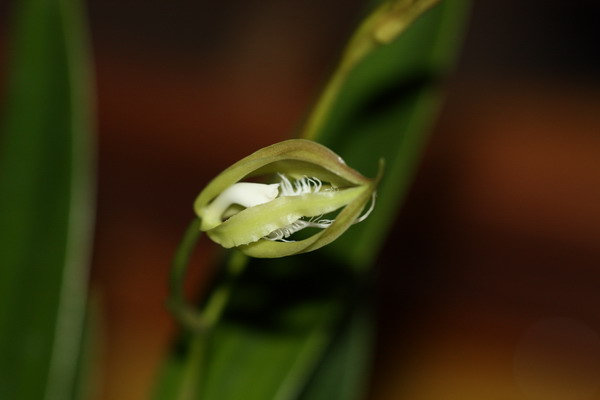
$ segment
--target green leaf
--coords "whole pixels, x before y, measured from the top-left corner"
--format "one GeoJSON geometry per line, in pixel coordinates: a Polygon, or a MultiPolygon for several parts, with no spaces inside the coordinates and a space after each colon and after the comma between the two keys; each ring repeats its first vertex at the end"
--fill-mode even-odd
{"type": "Polygon", "coordinates": [[[75,399],[78,389],[76,380],[87,296],[87,276],[92,224],[92,200],[90,94],[89,70],[85,25],[79,2],[66,0],[21,0],[16,3],[16,23],[7,98],[0,147],[0,280],[0,399],[75,399]]]}
{"type": "Polygon", "coordinates": [[[186,400],[199,399],[213,399],[230,400],[243,398],[248,400],[269,399],[296,399],[304,389],[323,353],[329,345],[339,323],[346,313],[346,304],[360,297],[359,287],[351,271],[343,266],[325,262],[311,253],[293,257],[266,260],[250,259],[242,278],[234,285],[226,310],[219,322],[206,338],[203,334],[189,333],[182,338],[164,371],[156,399],[186,400]]]}
{"type": "MultiPolygon", "coordinates": [[[[315,138],[338,153],[351,165],[368,174],[374,160],[382,156],[386,161],[386,173],[379,186],[377,206],[369,218],[321,251],[329,257],[360,270],[371,267],[411,183],[414,172],[440,102],[439,86],[454,58],[468,6],[467,1],[444,1],[418,20],[398,40],[377,50],[352,73],[328,119],[315,138]]],[[[354,317],[360,322],[344,328],[342,335],[348,340],[334,340],[330,349],[325,355],[313,381],[309,384],[303,400],[338,399],[361,399],[361,384],[369,374],[369,355],[372,344],[368,334],[370,321],[364,314],[354,317]]]]}
{"type": "Polygon", "coordinates": [[[298,400],[358,400],[364,397],[366,390],[370,367],[373,336],[373,329],[369,307],[362,306],[354,310],[349,321],[341,326],[337,337],[332,340],[329,348],[314,373],[298,400]]]}
{"type": "Polygon", "coordinates": [[[322,250],[332,257],[340,257],[348,264],[360,269],[368,268],[372,263],[384,241],[396,214],[412,182],[413,176],[440,104],[442,82],[454,59],[461,34],[468,3],[463,0],[443,1],[420,18],[396,40],[389,44],[378,48],[350,74],[329,117],[315,138],[345,159],[348,164],[368,175],[374,173],[374,166],[377,159],[384,158],[386,162],[386,171],[378,190],[377,206],[369,218],[349,231],[337,241],[322,250]]]}
{"type": "Polygon", "coordinates": [[[77,374],[73,380],[73,386],[71,399],[76,400],[94,399],[98,397],[97,392],[99,388],[97,380],[98,374],[98,365],[97,361],[100,355],[99,351],[101,339],[99,335],[101,331],[101,321],[102,315],[100,302],[100,298],[97,294],[91,293],[87,303],[85,318],[83,322],[83,326],[77,362],[75,369],[77,374]]]}

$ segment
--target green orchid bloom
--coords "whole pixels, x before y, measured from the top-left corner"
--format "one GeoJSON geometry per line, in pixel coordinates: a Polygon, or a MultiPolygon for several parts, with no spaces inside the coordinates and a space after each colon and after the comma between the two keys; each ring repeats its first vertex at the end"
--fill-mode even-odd
{"type": "Polygon", "coordinates": [[[369,179],[350,167],[336,154],[324,146],[310,140],[292,139],[263,148],[235,163],[211,181],[199,195],[194,204],[194,209],[201,221],[200,227],[212,240],[226,248],[237,248],[248,256],[262,258],[274,258],[313,251],[335,240],[352,225],[365,219],[374,207],[376,186],[381,176],[381,168],[377,178],[369,179]],[[292,236],[304,228],[313,228],[321,230],[308,238],[295,241],[292,236]],[[246,178],[276,176],[279,182],[267,184],[241,181],[246,178]],[[321,218],[325,215],[340,210],[335,219],[321,218]],[[369,201],[371,206],[362,214],[369,201]]]}

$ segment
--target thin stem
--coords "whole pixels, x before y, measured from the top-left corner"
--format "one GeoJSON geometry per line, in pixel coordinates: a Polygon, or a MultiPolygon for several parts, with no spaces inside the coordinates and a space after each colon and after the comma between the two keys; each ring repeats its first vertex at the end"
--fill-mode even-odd
{"type": "Polygon", "coordinates": [[[362,60],[380,46],[391,42],[410,25],[412,21],[440,0],[390,0],[382,3],[364,20],[349,41],[342,55],[339,63],[309,116],[301,136],[306,139],[315,140],[322,129],[349,75],[362,60]]]}
{"type": "Polygon", "coordinates": [[[347,75],[347,71],[342,71],[341,65],[336,70],[329,81],[318,100],[306,123],[306,125],[301,137],[308,139],[314,140],[319,132],[322,128],[329,113],[334,103],[338,96],[340,90],[346,80],[347,75]]]}
{"type": "Polygon", "coordinates": [[[227,267],[228,276],[225,282],[214,290],[203,309],[199,311],[185,300],[184,283],[190,260],[197,242],[201,235],[200,226],[200,219],[195,218],[188,227],[180,244],[177,248],[170,273],[170,293],[168,304],[176,319],[185,327],[192,331],[203,332],[215,325],[218,321],[230,295],[232,287],[237,277],[242,271],[247,263],[248,258],[241,253],[235,251],[227,261],[227,267]]]}
{"type": "Polygon", "coordinates": [[[370,50],[371,40],[362,40],[364,28],[358,30],[349,42],[341,57],[340,61],[309,116],[301,136],[306,139],[315,140],[316,136],[320,133],[338,97],[340,92],[350,73],[354,68],[366,55],[370,50]]]}
{"type": "Polygon", "coordinates": [[[239,252],[234,252],[227,261],[227,278],[224,283],[213,291],[202,310],[197,310],[185,300],[185,296],[183,286],[191,257],[197,242],[201,235],[200,226],[200,220],[196,218],[191,223],[187,229],[174,257],[170,274],[170,296],[168,304],[176,319],[187,329],[189,349],[184,364],[180,389],[176,396],[175,400],[197,400],[200,395],[202,372],[205,361],[208,337],[212,329],[220,320],[238,276],[242,273],[248,261],[248,257],[239,252]]]}
{"type": "Polygon", "coordinates": [[[213,328],[220,319],[226,305],[239,275],[241,274],[248,262],[248,257],[237,251],[235,251],[227,261],[227,266],[226,266],[228,274],[226,281],[220,286],[216,288],[207,302],[201,313],[201,317],[206,328],[213,328]]]}
{"type": "Polygon", "coordinates": [[[200,219],[195,218],[188,227],[179,246],[176,251],[170,272],[170,295],[168,301],[168,305],[174,316],[182,325],[193,330],[204,330],[201,314],[185,301],[184,283],[189,263],[197,242],[201,235],[200,226],[200,219]]]}

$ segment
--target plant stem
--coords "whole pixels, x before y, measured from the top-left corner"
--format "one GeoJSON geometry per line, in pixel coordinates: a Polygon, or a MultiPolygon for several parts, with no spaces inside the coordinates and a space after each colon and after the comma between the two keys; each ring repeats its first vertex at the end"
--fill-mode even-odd
{"type": "Polygon", "coordinates": [[[334,103],[338,96],[340,90],[346,80],[349,69],[344,67],[342,62],[335,71],[322,93],[317,102],[314,109],[306,123],[305,128],[301,136],[303,138],[313,140],[322,128],[327,117],[334,103]]]}
{"type": "Polygon", "coordinates": [[[334,71],[327,85],[323,91],[307,121],[301,137],[306,139],[315,140],[324,126],[326,119],[330,114],[334,104],[339,96],[341,89],[352,71],[366,56],[379,47],[393,40],[410,25],[412,21],[440,0],[389,0],[379,5],[361,24],[349,41],[341,57],[338,65],[334,71]]]}
{"type": "Polygon", "coordinates": [[[170,279],[171,299],[179,301],[184,301],[183,284],[187,270],[189,261],[198,240],[201,235],[199,218],[195,218],[188,227],[181,242],[176,251],[172,264],[170,279]]]}
{"type": "Polygon", "coordinates": [[[219,321],[229,298],[238,276],[242,272],[248,261],[248,257],[235,250],[227,261],[227,266],[226,266],[228,275],[226,280],[221,286],[217,287],[211,295],[201,313],[201,318],[206,328],[209,329],[215,326],[215,324],[219,321]]]}
{"type": "Polygon", "coordinates": [[[176,319],[187,329],[189,336],[188,341],[189,347],[183,369],[181,385],[175,400],[198,400],[200,393],[202,371],[205,360],[208,337],[213,327],[217,324],[221,317],[230,296],[233,287],[238,277],[242,272],[248,261],[248,257],[237,251],[232,254],[227,261],[227,278],[224,283],[213,291],[202,310],[197,310],[185,300],[183,286],[191,257],[197,242],[201,235],[200,226],[200,219],[196,218],[189,225],[175,254],[170,273],[170,296],[168,304],[176,319]]]}
{"type": "Polygon", "coordinates": [[[184,283],[189,263],[197,242],[201,235],[200,226],[200,219],[195,218],[188,227],[176,251],[170,272],[170,293],[168,301],[168,306],[177,320],[184,326],[192,330],[200,330],[204,329],[200,314],[191,306],[185,301],[184,283]]]}

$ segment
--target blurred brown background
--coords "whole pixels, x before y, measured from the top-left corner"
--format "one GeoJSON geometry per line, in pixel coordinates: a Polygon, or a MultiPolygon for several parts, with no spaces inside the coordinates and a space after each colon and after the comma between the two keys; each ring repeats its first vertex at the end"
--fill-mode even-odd
{"type": "MultiPolygon", "coordinates": [[[[600,108],[598,35],[600,31],[600,5],[594,1],[565,2],[549,1],[479,0],[475,5],[460,64],[448,84],[448,98],[408,200],[382,254],[379,335],[371,399],[437,399],[600,400],[600,108]]],[[[225,166],[256,149],[289,136],[306,111],[335,60],[337,52],[364,9],[363,1],[172,1],[94,0],[88,1],[97,73],[99,153],[98,215],[92,286],[100,297],[104,315],[101,338],[99,400],[147,399],[157,368],[175,329],[163,306],[169,260],[191,215],[191,202],[204,183],[225,166]]],[[[1,3],[1,59],[2,87],[5,83],[10,3],[1,3]]],[[[202,258],[192,279],[199,286],[204,269],[215,255],[215,247],[203,241],[202,258]]]]}

